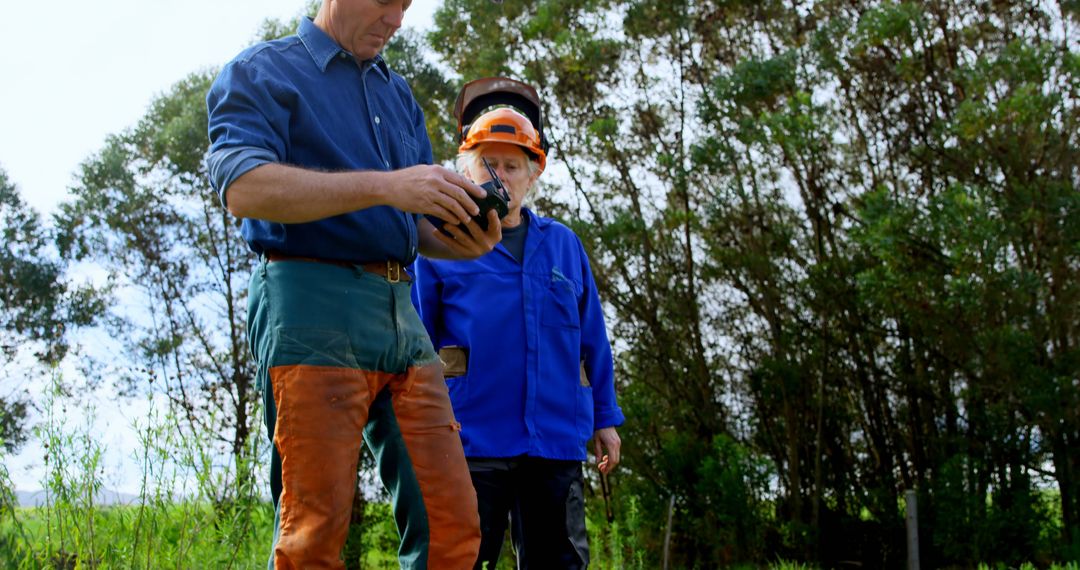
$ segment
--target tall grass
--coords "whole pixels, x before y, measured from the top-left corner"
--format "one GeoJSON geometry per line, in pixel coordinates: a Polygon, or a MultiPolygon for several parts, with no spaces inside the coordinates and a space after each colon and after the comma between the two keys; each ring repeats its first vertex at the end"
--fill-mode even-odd
{"type": "MultiPolygon", "coordinates": [[[[1051,564],[1048,570],[1080,570],[1080,564],[1073,562],[1062,564],[1051,564]]],[[[1014,570],[1006,564],[1001,563],[993,565],[982,563],[977,565],[977,570],[1014,570]]],[[[1039,567],[1031,563],[1023,563],[1015,570],[1037,570],[1039,567]]]]}
{"type": "MultiPolygon", "coordinates": [[[[139,469],[139,495],[129,504],[103,506],[106,449],[92,420],[70,421],[69,402],[57,377],[42,401],[43,419],[33,432],[47,451],[42,484],[47,500],[44,506],[33,508],[18,507],[0,441],[0,569],[186,569],[190,568],[265,569],[272,537],[274,513],[270,502],[261,494],[266,484],[257,474],[265,471],[265,445],[261,430],[255,430],[241,458],[230,457],[217,446],[215,434],[182,433],[175,414],[152,399],[148,400],[149,412],[130,426],[137,435],[138,447],[132,459],[139,469]]],[[[620,497],[614,521],[608,522],[602,495],[593,492],[586,503],[593,569],[599,570],[639,570],[658,567],[657,545],[638,542],[647,530],[663,529],[664,521],[646,520],[636,496],[620,497]]],[[[348,568],[397,569],[397,531],[388,502],[379,501],[366,504],[364,526],[348,568]]],[[[796,561],[778,560],[767,567],[776,570],[812,570],[817,567],[796,561]]],[[[507,539],[498,569],[514,567],[511,542],[507,539]]],[[[1080,570],[1080,564],[1052,565],[1050,570],[1080,570]]],[[[978,570],[1005,570],[1005,566],[982,566],[978,570]]],[[[83,417],[94,418],[92,408],[83,417]]],[[[1028,563],[1019,570],[1035,569],[1028,563]]]]}
{"type": "Polygon", "coordinates": [[[17,516],[18,503],[5,459],[5,443],[2,436],[0,436],[0,566],[7,568],[21,566],[20,558],[21,546],[29,541],[26,531],[17,516]]]}
{"type": "Polygon", "coordinates": [[[213,434],[182,434],[176,417],[168,411],[161,412],[151,398],[149,414],[133,424],[140,445],[135,458],[141,473],[139,495],[132,504],[102,506],[105,450],[93,421],[94,409],[86,410],[84,423],[72,426],[59,378],[55,377],[43,403],[43,422],[33,430],[45,449],[44,507],[17,508],[9,476],[0,465],[0,567],[16,569],[61,568],[264,568],[272,533],[273,508],[259,496],[255,475],[261,444],[257,430],[242,458],[228,458],[216,447],[213,434]]]}
{"type": "Polygon", "coordinates": [[[97,501],[101,491],[103,474],[102,464],[103,448],[94,434],[92,419],[95,410],[88,410],[86,423],[70,431],[67,425],[68,409],[61,399],[59,382],[54,380],[46,398],[45,422],[35,429],[35,435],[41,440],[46,451],[45,464],[47,482],[45,486],[46,504],[44,508],[46,543],[51,546],[45,554],[54,567],[74,567],[78,561],[84,566],[97,567],[101,558],[102,545],[95,524],[100,517],[97,501]]]}
{"type": "Polygon", "coordinates": [[[635,538],[643,523],[636,498],[631,496],[625,503],[627,512],[609,522],[606,515],[604,500],[600,493],[595,493],[587,504],[587,524],[590,546],[591,567],[600,570],[644,570],[648,568],[644,549],[635,543],[635,538]]]}

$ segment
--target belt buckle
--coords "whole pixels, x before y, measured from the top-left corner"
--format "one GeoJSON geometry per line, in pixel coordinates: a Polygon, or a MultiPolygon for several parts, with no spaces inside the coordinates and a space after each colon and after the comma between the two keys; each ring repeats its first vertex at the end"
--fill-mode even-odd
{"type": "Polygon", "coordinates": [[[386,280],[391,283],[396,283],[400,282],[400,277],[401,267],[400,263],[390,260],[386,260],[386,280]]]}

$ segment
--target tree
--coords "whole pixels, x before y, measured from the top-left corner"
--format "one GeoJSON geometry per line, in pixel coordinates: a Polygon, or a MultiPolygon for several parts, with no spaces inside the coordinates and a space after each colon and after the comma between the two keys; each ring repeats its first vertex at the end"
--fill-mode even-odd
{"type": "Polygon", "coordinates": [[[440,69],[430,61],[421,35],[409,28],[402,28],[394,36],[384,50],[382,55],[392,70],[406,78],[415,98],[419,103],[425,115],[425,121],[433,149],[434,160],[436,164],[451,160],[456,156],[458,143],[455,123],[452,112],[456,90],[440,69]]]}
{"type": "MultiPolygon", "coordinates": [[[[102,307],[90,289],[78,287],[70,282],[65,274],[65,266],[52,255],[50,233],[42,224],[38,214],[25,204],[4,170],[0,168],[0,230],[4,245],[0,252],[0,363],[6,376],[26,373],[26,369],[18,364],[19,349],[30,348],[39,364],[56,365],[69,350],[68,330],[90,324],[102,307]]],[[[24,394],[0,394],[0,438],[8,451],[13,451],[27,439],[24,427],[29,401],[24,394]]],[[[19,382],[7,385],[23,385],[19,382]]]]}
{"type": "MultiPolygon", "coordinates": [[[[249,478],[250,443],[258,401],[244,323],[244,285],[253,262],[238,236],[237,222],[226,213],[209,183],[203,160],[207,148],[205,94],[213,75],[204,72],[189,76],[151,104],[149,111],[136,127],[109,138],[102,151],[82,164],[80,182],[72,191],[73,200],[62,205],[58,217],[64,253],[80,260],[93,260],[107,268],[118,294],[141,302],[112,304],[107,325],[114,338],[122,339],[131,365],[118,372],[122,389],[128,393],[152,383],[178,408],[189,437],[209,434],[236,463],[233,477],[249,478]]],[[[225,484],[218,490],[228,494],[234,487],[225,484]]]]}
{"type": "MultiPolygon", "coordinates": [[[[546,102],[558,169],[538,206],[568,222],[584,240],[612,316],[623,400],[628,412],[625,482],[652,520],[663,520],[666,498],[674,495],[681,516],[672,539],[678,564],[706,568],[774,553],[819,561],[860,560],[875,567],[904,560],[901,492],[916,487],[923,498],[924,560],[937,565],[987,559],[1013,563],[1049,555],[1076,556],[1076,454],[1066,451],[1077,435],[1077,224],[1075,7],[1070,4],[839,2],[689,2],[574,0],[491,3],[474,0],[449,0],[438,14],[430,43],[462,78],[510,73],[538,85],[546,102]],[[704,484],[716,466],[754,465],[764,457],[776,474],[775,496],[746,468],[742,495],[704,484]],[[771,497],[776,522],[754,521],[741,540],[725,539],[730,523],[709,513],[740,513],[731,496],[755,503],[771,497]],[[1038,486],[1047,476],[1060,492],[1063,538],[1048,546],[1038,536],[1051,530],[1038,486]]],[[[654,552],[660,537],[645,530],[639,540],[654,552]]]]}
{"type": "MultiPolygon", "coordinates": [[[[561,192],[545,192],[537,207],[566,221],[585,242],[602,296],[615,315],[611,323],[619,360],[620,398],[630,420],[624,428],[629,489],[643,505],[646,519],[665,520],[668,498],[674,496],[678,513],[674,536],[677,565],[706,567],[756,558],[764,547],[756,517],[746,517],[742,542],[718,528],[727,515],[712,510],[737,495],[747,502],[738,510],[753,516],[764,489],[745,486],[757,477],[747,472],[733,479],[743,485],[743,492],[722,494],[720,488],[702,485],[708,457],[723,465],[738,455],[716,442],[735,440],[740,427],[724,388],[732,372],[732,347],[718,322],[743,309],[714,277],[703,272],[705,253],[700,235],[703,184],[696,180],[689,162],[696,120],[695,99],[682,57],[686,46],[672,38],[655,39],[642,32],[647,28],[663,35],[675,14],[690,8],[678,2],[656,14],[635,14],[636,6],[606,2],[508,2],[496,7],[487,2],[448,2],[437,15],[432,44],[464,78],[498,74],[516,75],[538,86],[545,101],[554,155],[568,170],[561,192]]],[[[659,535],[639,537],[644,545],[659,545],[659,535]]]]}

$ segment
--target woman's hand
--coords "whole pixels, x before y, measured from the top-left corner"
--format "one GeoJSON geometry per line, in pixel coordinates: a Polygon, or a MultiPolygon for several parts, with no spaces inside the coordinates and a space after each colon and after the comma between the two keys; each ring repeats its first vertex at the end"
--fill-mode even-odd
{"type": "Polygon", "coordinates": [[[609,474],[620,462],[620,458],[621,440],[614,426],[596,430],[593,438],[594,452],[597,458],[597,467],[600,472],[605,475],[609,474]]]}
{"type": "Polygon", "coordinates": [[[501,224],[498,218],[498,213],[493,209],[487,213],[488,228],[486,232],[481,230],[473,219],[463,224],[444,224],[440,230],[425,218],[420,218],[418,226],[420,252],[427,257],[437,259],[471,259],[479,257],[491,251],[502,239],[501,224]]]}

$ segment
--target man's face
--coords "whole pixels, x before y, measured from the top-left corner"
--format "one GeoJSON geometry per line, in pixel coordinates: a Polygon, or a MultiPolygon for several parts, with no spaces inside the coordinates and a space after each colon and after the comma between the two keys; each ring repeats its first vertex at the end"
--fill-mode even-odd
{"type": "Polygon", "coordinates": [[[316,19],[316,24],[323,29],[343,47],[361,60],[367,60],[376,56],[385,46],[392,36],[401,27],[404,14],[413,0],[326,0],[316,19]]]}

